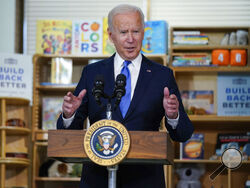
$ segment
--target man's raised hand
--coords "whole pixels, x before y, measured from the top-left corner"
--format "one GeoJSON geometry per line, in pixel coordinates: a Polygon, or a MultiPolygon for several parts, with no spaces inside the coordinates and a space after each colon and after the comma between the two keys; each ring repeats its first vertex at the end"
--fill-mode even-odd
{"type": "Polygon", "coordinates": [[[177,95],[171,94],[170,96],[169,90],[166,86],[164,89],[163,108],[164,106],[166,116],[170,119],[176,119],[178,116],[179,106],[179,102],[176,96],[177,95]]]}
{"type": "Polygon", "coordinates": [[[72,117],[72,116],[79,107],[81,104],[82,100],[86,93],[87,92],[86,89],[83,89],[79,94],[78,96],[74,96],[71,92],[68,92],[67,95],[64,96],[63,104],[62,107],[64,119],[65,117],[66,119],[72,117]]]}

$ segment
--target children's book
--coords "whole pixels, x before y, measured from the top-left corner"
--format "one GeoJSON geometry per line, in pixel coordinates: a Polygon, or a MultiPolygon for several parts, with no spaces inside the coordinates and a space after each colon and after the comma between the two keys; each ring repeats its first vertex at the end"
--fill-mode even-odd
{"type": "Polygon", "coordinates": [[[110,41],[109,36],[107,31],[108,25],[108,19],[109,18],[105,17],[103,19],[103,54],[106,55],[111,55],[116,52],[114,44],[110,41]]]}
{"type": "Polygon", "coordinates": [[[180,143],[180,159],[204,159],[204,134],[200,133],[194,133],[189,140],[185,141],[187,142],[180,143]]]}
{"type": "Polygon", "coordinates": [[[168,51],[168,25],[166,21],[147,21],[146,23],[145,21],[144,38],[142,44],[142,53],[147,54],[166,54],[168,51]]]}
{"type": "Polygon", "coordinates": [[[94,20],[79,20],[73,21],[72,40],[72,50],[73,48],[72,54],[77,55],[101,55],[103,52],[102,48],[103,44],[103,23],[102,19],[98,19],[94,20]]]}
{"type": "Polygon", "coordinates": [[[40,54],[51,54],[62,55],[67,54],[65,55],[71,54],[72,32],[72,21],[62,20],[38,20],[37,23],[36,45],[36,52],[40,54]]]}
{"type": "Polygon", "coordinates": [[[71,84],[72,80],[72,59],[68,58],[54,57],[56,58],[52,58],[51,63],[51,83],[58,84],[71,84]]]}
{"type": "Polygon", "coordinates": [[[63,97],[44,97],[42,103],[42,129],[45,130],[56,129],[56,126],[57,120],[59,116],[62,112],[62,109],[63,97]]]}
{"type": "Polygon", "coordinates": [[[185,111],[190,115],[196,115],[213,114],[214,112],[214,102],[213,91],[211,90],[184,90],[182,91],[181,92],[181,96],[185,111]]]}
{"type": "Polygon", "coordinates": [[[241,151],[242,155],[245,155],[250,156],[250,132],[247,132],[243,133],[222,133],[218,134],[217,138],[216,149],[216,154],[217,156],[221,156],[226,149],[231,148],[235,148],[241,151]]]}

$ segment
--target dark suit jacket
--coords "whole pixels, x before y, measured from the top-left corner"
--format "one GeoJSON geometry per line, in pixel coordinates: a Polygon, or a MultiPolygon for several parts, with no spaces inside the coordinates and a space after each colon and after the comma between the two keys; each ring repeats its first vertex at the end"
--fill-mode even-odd
{"type": "MultiPolygon", "coordinates": [[[[187,140],[193,132],[193,127],[187,115],[184,110],[181,100],[179,91],[174,78],[172,70],[157,63],[151,61],[144,56],[143,55],[140,71],[132,100],[125,118],[122,117],[119,107],[112,113],[112,119],[121,122],[129,131],[134,130],[159,131],[160,123],[165,114],[163,103],[164,87],[168,87],[170,91],[170,94],[174,94],[178,97],[180,105],[179,108],[179,121],[176,129],[172,129],[170,125],[166,123],[166,127],[172,140],[182,142],[187,140]]],[[[81,105],[77,111],[74,120],[68,129],[83,129],[83,122],[88,116],[91,124],[92,124],[99,120],[106,118],[105,110],[101,109],[92,95],[92,90],[95,78],[98,73],[104,76],[105,85],[104,89],[105,93],[111,96],[113,92],[115,83],[114,72],[114,54],[112,57],[87,66],[83,70],[81,78],[73,95],[78,95],[82,89],[87,89],[87,93],[83,100],[81,105]]],[[[117,187],[136,188],[165,188],[163,169],[162,165],[119,165],[119,168],[117,176],[117,187]]],[[[85,165],[84,163],[81,182],[81,187],[91,188],[95,187],[98,188],[108,186],[107,171],[105,167],[99,167],[94,164],[85,165]]],[[[64,129],[61,116],[60,116],[57,123],[57,129],[64,129]]],[[[107,99],[102,99],[103,105],[107,104],[107,99]]],[[[111,103],[115,103],[113,99],[111,103]]]]}

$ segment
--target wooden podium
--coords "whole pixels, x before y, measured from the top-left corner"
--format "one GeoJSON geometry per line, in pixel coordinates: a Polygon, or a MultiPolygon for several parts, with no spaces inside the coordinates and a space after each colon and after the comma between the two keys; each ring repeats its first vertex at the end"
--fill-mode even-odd
{"type": "MultiPolygon", "coordinates": [[[[130,148],[128,153],[126,157],[121,163],[155,163],[167,165],[173,165],[174,152],[174,148],[169,136],[166,132],[146,131],[129,131],[130,139],[130,148]]],[[[56,159],[65,162],[90,162],[90,160],[85,153],[83,144],[84,136],[87,130],[48,130],[48,157],[56,159]]]]}

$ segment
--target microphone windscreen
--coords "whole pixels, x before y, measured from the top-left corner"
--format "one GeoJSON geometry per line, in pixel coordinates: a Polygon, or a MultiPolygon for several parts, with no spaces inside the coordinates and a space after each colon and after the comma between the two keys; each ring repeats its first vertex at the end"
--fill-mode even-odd
{"type": "Polygon", "coordinates": [[[101,81],[104,85],[104,79],[103,75],[100,74],[96,75],[95,80],[96,83],[97,81],[100,82],[101,81]]]}
{"type": "Polygon", "coordinates": [[[123,74],[118,74],[116,80],[121,80],[125,82],[126,80],[126,76],[123,74]]]}

